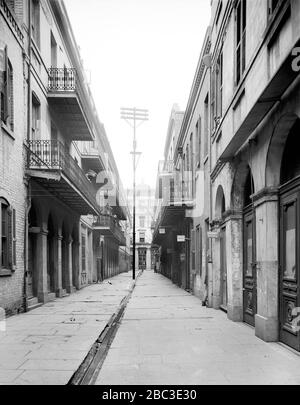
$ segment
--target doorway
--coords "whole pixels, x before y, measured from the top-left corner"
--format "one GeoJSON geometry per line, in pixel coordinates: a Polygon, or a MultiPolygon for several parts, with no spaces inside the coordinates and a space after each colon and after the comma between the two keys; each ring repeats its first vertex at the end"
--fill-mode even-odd
{"type": "Polygon", "coordinates": [[[220,305],[221,309],[227,311],[228,296],[227,281],[227,270],[226,249],[226,229],[225,227],[221,229],[220,238],[220,256],[221,278],[221,296],[220,305]]]}
{"type": "Polygon", "coordinates": [[[244,201],[243,230],[243,250],[244,254],[243,267],[243,314],[244,322],[252,326],[255,326],[255,316],[257,312],[257,281],[256,250],[256,238],[255,215],[251,195],[254,194],[254,187],[253,180],[250,169],[249,169],[244,192],[244,201]]]}
{"type": "Polygon", "coordinates": [[[281,170],[280,207],[280,245],[279,292],[279,312],[280,328],[279,333],[280,341],[288,345],[298,351],[300,351],[299,317],[300,313],[299,306],[300,308],[300,259],[299,251],[300,233],[300,162],[298,148],[298,140],[300,125],[298,120],[292,129],[288,137],[284,151],[281,170]]]}

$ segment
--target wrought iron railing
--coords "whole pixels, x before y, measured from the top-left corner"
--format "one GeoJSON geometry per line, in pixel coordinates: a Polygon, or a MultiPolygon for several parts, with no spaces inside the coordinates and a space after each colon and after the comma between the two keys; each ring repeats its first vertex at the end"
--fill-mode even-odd
{"type": "Polygon", "coordinates": [[[33,170],[57,170],[63,172],[66,177],[77,187],[79,191],[83,193],[94,207],[98,207],[96,200],[96,191],[82,170],[77,163],[69,153],[67,149],[63,143],[57,140],[32,140],[27,142],[27,148],[28,152],[27,159],[27,168],[33,170]]]}
{"type": "Polygon", "coordinates": [[[50,91],[75,91],[76,89],[76,69],[74,68],[49,68],[48,71],[49,78],[48,89],[50,91]]]}
{"type": "Polygon", "coordinates": [[[111,232],[116,238],[119,242],[123,242],[126,243],[125,235],[124,234],[121,227],[118,223],[116,219],[111,216],[107,215],[100,215],[102,216],[98,216],[98,217],[94,224],[95,227],[102,227],[109,228],[111,232]]]}
{"type": "Polygon", "coordinates": [[[24,36],[22,31],[13,14],[10,9],[5,0],[0,0],[0,7],[3,11],[4,14],[11,25],[15,31],[21,42],[24,42],[24,36]]]}

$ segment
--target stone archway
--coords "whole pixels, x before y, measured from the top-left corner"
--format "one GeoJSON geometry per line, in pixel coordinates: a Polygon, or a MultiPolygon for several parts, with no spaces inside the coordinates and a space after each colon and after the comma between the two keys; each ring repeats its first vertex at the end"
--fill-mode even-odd
{"type": "Polygon", "coordinates": [[[279,119],[274,129],[270,142],[267,156],[265,177],[266,187],[272,188],[273,187],[278,187],[280,184],[281,168],[281,164],[285,147],[286,142],[291,131],[296,122],[299,118],[296,114],[292,113],[286,113],[279,119]]]}
{"type": "Polygon", "coordinates": [[[300,128],[300,120],[296,114],[285,114],[279,121],[276,127],[271,141],[268,156],[266,172],[266,176],[270,186],[278,187],[278,198],[277,209],[280,213],[274,221],[277,226],[278,242],[279,250],[277,255],[280,266],[277,265],[277,280],[279,277],[279,283],[273,291],[273,298],[279,301],[278,315],[279,319],[279,340],[299,351],[300,351],[300,334],[293,329],[293,320],[298,316],[297,309],[300,297],[300,278],[299,239],[300,221],[299,217],[300,209],[300,160],[298,150],[298,140],[300,128]],[[274,164],[277,160],[277,166],[274,164]]]}

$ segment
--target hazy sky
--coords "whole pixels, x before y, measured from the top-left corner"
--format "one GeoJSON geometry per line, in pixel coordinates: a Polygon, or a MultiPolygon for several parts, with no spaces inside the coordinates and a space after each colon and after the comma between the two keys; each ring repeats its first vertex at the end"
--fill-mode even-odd
{"type": "Polygon", "coordinates": [[[100,119],[104,124],[118,167],[124,187],[132,187],[132,130],[125,121],[120,119],[120,107],[134,107],[149,110],[150,120],[142,125],[137,131],[138,149],[142,154],[137,173],[137,180],[155,186],[158,161],[162,159],[169,117],[173,104],[178,103],[181,109],[185,110],[206,30],[210,20],[210,0],[65,0],[66,5],[77,42],[79,46],[85,69],[91,79],[91,88],[100,119]]]}

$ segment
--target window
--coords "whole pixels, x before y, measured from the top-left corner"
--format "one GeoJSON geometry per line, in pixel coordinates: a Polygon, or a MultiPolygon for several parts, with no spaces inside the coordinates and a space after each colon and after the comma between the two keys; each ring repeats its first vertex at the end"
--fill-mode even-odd
{"type": "Polygon", "coordinates": [[[246,60],[246,54],[245,56],[246,48],[246,0],[237,0],[235,7],[235,13],[236,35],[235,60],[236,86],[240,83],[242,77],[245,70],[246,60]]]}
{"type": "Polygon", "coordinates": [[[194,197],[194,193],[195,189],[194,182],[194,143],[193,145],[194,141],[193,132],[190,136],[190,176],[190,195],[193,199],[194,197]]]}
{"type": "Polygon", "coordinates": [[[139,236],[140,243],[145,243],[145,233],[140,233],[139,236]]]}
{"type": "Polygon", "coordinates": [[[200,167],[201,163],[201,117],[200,117],[196,125],[196,157],[197,155],[196,162],[197,167],[200,167]]]}
{"type": "Polygon", "coordinates": [[[209,102],[208,93],[207,95],[204,104],[204,143],[204,159],[207,157],[208,153],[208,145],[209,127],[209,105],[208,107],[209,102]]]}
{"type": "Polygon", "coordinates": [[[39,101],[35,95],[33,93],[32,98],[32,123],[31,140],[39,140],[40,138],[40,105],[39,101]]]}
{"type": "Polygon", "coordinates": [[[16,265],[16,214],[15,210],[10,207],[8,202],[4,199],[0,197],[0,221],[1,225],[0,232],[0,248],[1,254],[0,271],[0,275],[2,270],[13,270],[16,265]]]}
{"type": "Polygon", "coordinates": [[[40,47],[40,7],[39,0],[32,0],[31,11],[31,22],[32,36],[37,46],[40,47]]]}
{"type": "Polygon", "coordinates": [[[215,116],[218,120],[222,116],[222,112],[223,92],[223,54],[221,50],[217,63],[216,70],[216,107],[215,116]]]}
{"type": "Polygon", "coordinates": [[[223,0],[221,0],[218,5],[217,11],[216,14],[216,27],[217,27],[221,13],[223,4],[222,1],[223,0]]]}
{"type": "Polygon", "coordinates": [[[1,116],[1,120],[12,132],[14,129],[14,120],[13,97],[13,69],[11,63],[8,58],[7,45],[4,50],[4,71],[0,72],[1,77],[0,78],[0,94],[1,116]]]}
{"type": "Polygon", "coordinates": [[[142,215],[139,219],[140,227],[143,228],[145,227],[145,217],[143,216],[142,215]]]}

